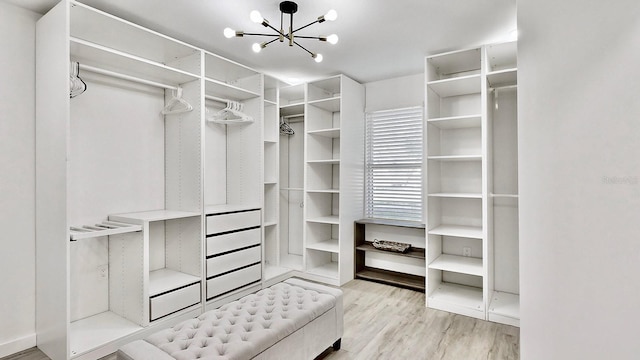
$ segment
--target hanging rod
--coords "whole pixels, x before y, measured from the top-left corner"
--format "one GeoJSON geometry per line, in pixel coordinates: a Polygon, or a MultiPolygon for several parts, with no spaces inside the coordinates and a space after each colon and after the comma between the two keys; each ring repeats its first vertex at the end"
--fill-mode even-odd
{"type": "Polygon", "coordinates": [[[302,117],[304,117],[304,115],[302,112],[301,114],[297,114],[287,115],[282,116],[282,118],[287,119],[302,117]]]}
{"type": "Polygon", "coordinates": [[[177,90],[178,88],[177,86],[169,85],[140,78],[135,77],[128,75],[123,74],[108,70],[102,69],[88,65],[80,64],[80,69],[91,72],[95,73],[109,76],[125,80],[127,80],[143,84],[157,87],[166,89],[177,90]]]}
{"type": "Polygon", "coordinates": [[[229,102],[233,100],[231,100],[222,98],[214,96],[208,95],[204,95],[205,99],[207,99],[224,103],[228,103],[229,102]]]}
{"type": "Polygon", "coordinates": [[[490,87],[491,92],[492,91],[496,90],[509,89],[517,89],[518,85],[503,85],[505,86],[500,86],[490,87]]]}

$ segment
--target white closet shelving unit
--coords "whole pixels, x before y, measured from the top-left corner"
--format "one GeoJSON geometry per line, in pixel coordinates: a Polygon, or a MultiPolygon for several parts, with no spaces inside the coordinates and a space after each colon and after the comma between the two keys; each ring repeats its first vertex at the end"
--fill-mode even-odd
{"type": "Polygon", "coordinates": [[[36,330],[38,347],[53,359],[94,359],[108,354],[153,325],[164,326],[201,312],[202,227],[201,182],[202,90],[200,50],[74,1],[63,0],[37,22],[37,26],[36,173],[40,180],[36,186],[37,270],[36,330]],[[183,89],[183,98],[193,106],[193,111],[163,116],[159,114],[178,86],[183,89]],[[73,99],[69,98],[70,61],[80,62],[81,75],[88,85],[86,92],[73,99]]]}
{"type": "Polygon", "coordinates": [[[304,200],[303,196],[304,182],[304,125],[306,120],[304,111],[305,91],[305,84],[287,86],[280,86],[278,94],[279,115],[278,124],[279,141],[278,148],[279,152],[278,156],[279,162],[278,166],[279,180],[279,232],[278,243],[273,248],[275,255],[267,279],[269,280],[289,271],[301,272],[304,268],[303,257],[303,214],[304,200]],[[280,130],[280,122],[284,122],[293,130],[293,134],[283,134],[280,130]]]}
{"type": "Polygon", "coordinates": [[[328,78],[307,83],[305,110],[305,151],[306,155],[304,212],[305,218],[304,239],[305,277],[338,286],[354,278],[354,247],[353,243],[354,221],[362,217],[364,180],[364,89],[361,85],[343,75],[328,78]],[[349,140],[341,144],[342,137],[349,140]]]}
{"type": "Polygon", "coordinates": [[[427,272],[426,301],[428,307],[458,313],[485,320],[489,293],[488,286],[488,245],[489,233],[487,204],[488,192],[486,104],[486,90],[483,86],[482,49],[477,48],[427,57],[425,65],[427,127],[426,131],[427,147],[427,272]]]}
{"type": "MultiPolygon", "coordinates": [[[[217,307],[222,302],[239,297],[260,287],[261,268],[244,277],[241,267],[242,262],[237,262],[238,268],[231,269],[239,276],[225,276],[212,267],[222,262],[221,258],[222,254],[215,247],[220,243],[218,237],[223,234],[218,226],[210,225],[218,223],[217,219],[241,219],[234,223],[233,231],[242,230],[244,235],[257,238],[248,240],[253,244],[262,244],[262,231],[249,231],[256,227],[262,229],[261,219],[254,223],[252,214],[261,211],[265,193],[263,183],[263,114],[265,110],[263,75],[253,69],[205,51],[204,56],[204,92],[206,115],[204,130],[204,211],[207,221],[206,236],[207,290],[207,310],[217,307]],[[241,104],[243,113],[253,121],[217,121],[216,114],[224,108],[229,100],[241,104]]],[[[229,251],[242,251],[235,248],[229,251]]]]}
{"type": "Polygon", "coordinates": [[[517,95],[517,42],[507,42],[485,46],[486,82],[488,89],[487,110],[492,140],[491,159],[491,170],[492,180],[489,205],[492,210],[492,238],[490,252],[490,280],[489,284],[490,296],[487,317],[490,321],[519,326],[519,293],[518,192],[517,95]]]}
{"type": "Polygon", "coordinates": [[[515,42],[507,42],[427,57],[425,67],[426,87],[427,139],[427,220],[428,246],[427,306],[456,313],[519,327],[518,238],[517,120],[517,46],[515,42]]]}

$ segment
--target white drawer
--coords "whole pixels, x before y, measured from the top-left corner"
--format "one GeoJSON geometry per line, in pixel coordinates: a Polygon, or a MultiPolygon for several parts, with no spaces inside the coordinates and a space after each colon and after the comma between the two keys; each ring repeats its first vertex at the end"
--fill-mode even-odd
{"type": "Polygon", "coordinates": [[[260,262],[261,258],[261,247],[259,246],[233,252],[207,259],[207,277],[215,276],[253,263],[260,262]]]}
{"type": "Polygon", "coordinates": [[[207,298],[209,299],[230,291],[244,286],[250,283],[261,280],[261,264],[258,264],[214,278],[207,280],[207,298]]]}
{"type": "Polygon", "coordinates": [[[161,295],[154,297],[150,299],[150,320],[152,321],[200,302],[200,283],[196,283],[180,289],[161,295]]]}
{"type": "Polygon", "coordinates": [[[207,248],[206,252],[207,256],[214,255],[254,245],[260,244],[261,240],[261,235],[260,228],[253,229],[247,230],[221,235],[211,236],[207,238],[207,248]]]}
{"type": "Polygon", "coordinates": [[[207,235],[215,234],[252,227],[260,226],[261,222],[261,217],[259,209],[252,211],[248,211],[207,216],[207,235]]]}

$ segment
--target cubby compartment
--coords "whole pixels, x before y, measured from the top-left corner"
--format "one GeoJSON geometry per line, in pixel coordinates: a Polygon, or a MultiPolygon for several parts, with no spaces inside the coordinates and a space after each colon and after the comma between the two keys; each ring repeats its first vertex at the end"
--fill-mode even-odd
{"type": "Polygon", "coordinates": [[[492,86],[511,86],[517,84],[517,43],[515,41],[486,45],[487,63],[487,81],[492,86]]]}
{"type": "Polygon", "coordinates": [[[265,100],[264,109],[264,139],[265,143],[277,143],[278,139],[278,108],[276,103],[272,103],[265,100]]]}
{"type": "Polygon", "coordinates": [[[339,255],[338,253],[319,250],[311,249],[307,249],[306,254],[306,272],[313,275],[334,280],[337,280],[339,276],[339,255]]]}
{"type": "Polygon", "coordinates": [[[307,126],[307,132],[310,134],[315,134],[330,137],[339,137],[339,132],[341,120],[340,103],[340,98],[335,98],[330,101],[326,101],[311,103],[307,106],[306,114],[308,119],[307,126]]]}
{"type": "Polygon", "coordinates": [[[308,94],[307,99],[309,103],[313,103],[321,101],[330,99],[339,98],[341,94],[341,79],[339,75],[332,77],[316,81],[309,83],[307,88],[308,94]]]}
{"type": "Polygon", "coordinates": [[[339,202],[339,194],[329,193],[309,193],[308,191],[305,204],[307,221],[331,224],[339,224],[339,211],[340,207],[339,202]]]}
{"type": "Polygon", "coordinates": [[[340,158],[340,137],[334,138],[310,134],[307,138],[307,162],[316,162],[321,163],[326,162],[330,163],[335,162],[339,162],[340,158]]]}
{"type": "Polygon", "coordinates": [[[264,184],[273,184],[277,183],[278,179],[278,144],[275,142],[264,142],[264,184]]]}
{"type": "Polygon", "coordinates": [[[335,253],[339,253],[339,226],[335,224],[319,223],[307,223],[306,244],[306,248],[315,250],[335,253]]]}
{"type": "Polygon", "coordinates": [[[312,162],[307,165],[307,191],[312,192],[329,192],[334,193],[339,191],[340,187],[340,165],[338,164],[316,162],[312,162]]]}
{"type": "Polygon", "coordinates": [[[219,56],[211,53],[205,53],[205,74],[207,94],[215,96],[229,97],[235,100],[243,100],[249,98],[262,96],[262,75],[256,71],[252,69],[219,56]]]}
{"type": "Polygon", "coordinates": [[[278,217],[278,188],[276,183],[271,184],[265,184],[264,191],[264,213],[263,226],[273,226],[277,225],[278,217]]]}
{"type": "Polygon", "coordinates": [[[478,160],[451,161],[437,160],[430,159],[428,162],[429,169],[428,196],[443,196],[444,194],[461,195],[466,194],[470,197],[480,197],[482,193],[482,162],[478,160]]]}

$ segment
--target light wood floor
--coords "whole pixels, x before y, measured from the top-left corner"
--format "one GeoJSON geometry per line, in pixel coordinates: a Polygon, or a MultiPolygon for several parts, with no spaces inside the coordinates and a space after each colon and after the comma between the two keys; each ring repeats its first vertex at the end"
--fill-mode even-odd
{"type": "MultiPolygon", "coordinates": [[[[478,320],[463,316],[425,308],[425,295],[418,292],[360,280],[354,280],[343,286],[345,311],[344,320],[345,326],[341,351],[328,351],[322,356],[322,360],[367,360],[378,359],[473,360],[477,359],[512,360],[519,360],[519,328],[478,320]]],[[[42,352],[35,348],[0,360],[49,360],[42,352]]],[[[115,360],[115,355],[111,355],[100,360],[115,360]]]]}

